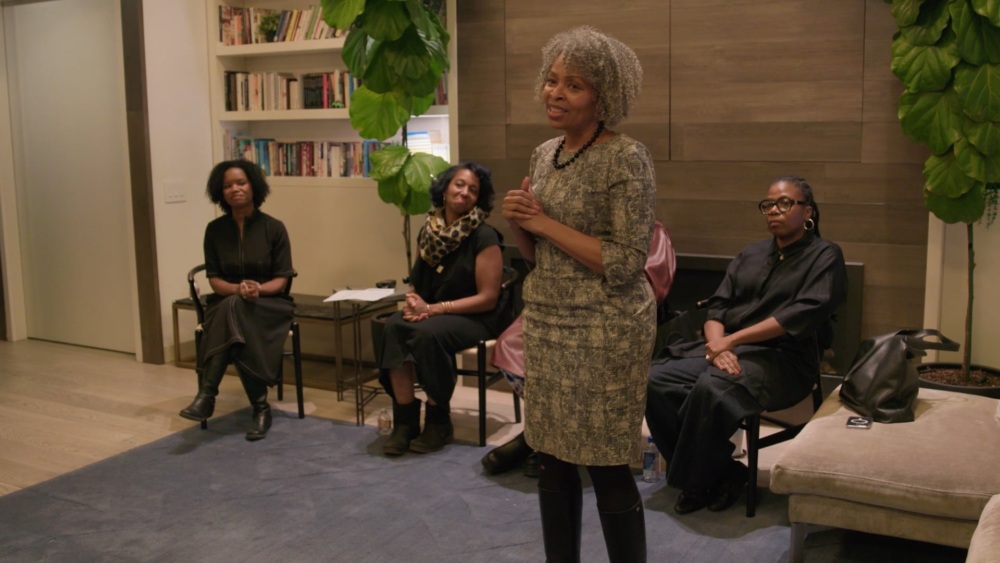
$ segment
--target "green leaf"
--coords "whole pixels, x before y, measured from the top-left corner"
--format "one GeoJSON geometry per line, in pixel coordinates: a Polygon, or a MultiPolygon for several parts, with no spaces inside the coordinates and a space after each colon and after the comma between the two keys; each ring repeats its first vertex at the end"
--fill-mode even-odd
{"type": "Polygon", "coordinates": [[[417,215],[427,213],[431,207],[431,200],[429,190],[422,191],[418,190],[410,190],[400,208],[406,215],[417,215]]]}
{"type": "Polygon", "coordinates": [[[333,28],[344,30],[350,29],[356,20],[365,10],[365,0],[322,0],[321,2],[324,21],[333,28]]]}
{"type": "Polygon", "coordinates": [[[442,172],[447,169],[450,165],[447,161],[437,156],[425,153],[414,153],[403,168],[403,173],[410,188],[414,190],[419,190],[428,191],[434,179],[442,172]]]}
{"type": "Polygon", "coordinates": [[[405,213],[403,205],[406,199],[407,195],[405,187],[405,180],[401,174],[378,181],[377,187],[378,195],[383,202],[395,205],[400,211],[405,213]]]}
{"type": "Polygon", "coordinates": [[[425,34],[429,34],[436,33],[435,23],[439,23],[438,17],[419,0],[405,0],[406,6],[411,20],[418,30],[425,34]]]}
{"type": "Polygon", "coordinates": [[[410,97],[411,107],[411,116],[419,116],[425,113],[433,104],[436,99],[435,93],[432,93],[425,96],[415,97],[410,97]]]}
{"type": "Polygon", "coordinates": [[[408,100],[398,93],[394,92],[379,94],[369,90],[365,84],[356,89],[351,100],[349,111],[352,126],[363,138],[384,140],[394,135],[408,120],[410,116],[408,100]]]}
{"type": "Polygon", "coordinates": [[[956,198],[951,198],[939,195],[925,188],[924,193],[925,207],[945,223],[960,223],[972,224],[979,220],[983,215],[985,208],[985,184],[977,183],[962,195],[956,198]]]}
{"type": "Polygon", "coordinates": [[[976,14],[971,8],[968,2],[961,1],[951,3],[952,26],[957,38],[957,49],[960,56],[964,61],[976,65],[988,63],[1000,63],[1000,28],[991,24],[987,19],[976,14]]]}
{"type": "Polygon", "coordinates": [[[970,144],[965,138],[955,144],[956,161],[965,174],[981,182],[988,183],[1000,181],[1000,155],[988,156],[983,154],[970,144]]]}
{"type": "Polygon", "coordinates": [[[419,78],[426,73],[429,67],[429,54],[416,28],[410,28],[399,38],[384,45],[385,62],[392,67],[393,71],[403,79],[407,81],[419,78]]]}
{"type": "Polygon", "coordinates": [[[904,84],[909,92],[926,92],[942,90],[951,81],[953,68],[960,62],[957,52],[955,36],[950,30],[946,30],[939,42],[932,46],[917,46],[906,40],[900,32],[895,35],[892,45],[893,58],[891,64],[891,70],[904,84]]]}
{"type": "Polygon", "coordinates": [[[1000,0],[971,0],[971,3],[976,13],[989,19],[993,26],[1000,27],[1000,0]]]}
{"type": "Polygon", "coordinates": [[[892,5],[891,12],[896,21],[899,28],[911,25],[915,23],[919,15],[921,6],[925,0],[893,0],[892,5]]]}
{"type": "Polygon", "coordinates": [[[958,165],[954,153],[948,153],[944,155],[934,155],[928,158],[924,166],[923,173],[926,180],[925,189],[944,197],[957,198],[972,188],[976,181],[964,173],[958,165]]]}
{"type": "Polygon", "coordinates": [[[342,59],[350,72],[355,76],[364,76],[368,58],[368,51],[377,47],[377,45],[361,28],[353,28],[346,37],[342,53],[342,59]]]}
{"type": "Polygon", "coordinates": [[[977,66],[962,64],[956,69],[954,87],[959,96],[960,100],[967,115],[977,122],[992,121],[1000,121],[1000,64],[988,64],[977,66]]]}
{"type": "Polygon", "coordinates": [[[364,83],[371,90],[380,94],[389,92],[395,90],[402,90],[398,87],[399,77],[389,62],[386,57],[386,49],[389,44],[385,42],[380,42],[368,51],[368,64],[365,71],[361,76],[364,83]]]}
{"type": "Polygon", "coordinates": [[[966,120],[965,129],[965,135],[970,143],[975,146],[978,151],[986,155],[995,155],[1000,154],[1000,123],[990,122],[984,122],[980,123],[970,120],[966,120]]]}
{"type": "Polygon", "coordinates": [[[916,142],[927,145],[934,154],[941,154],[949,150],[954,143],[962,136],[962,127],[968,120],[961,110],[961,105],[955,92],[950,89],[941,92],[913,93],[905,92],[900,98],[898,115],[904,133],[916,142]]]}
{"type": "Polygon", "coordinates": [[[949,23],[950,13],[948,9],[949,2],[945,0],[931,0],[924,3],[914,24],[899,28],[902,34],[912,45],[933,45],[940,40],[942,33],[949,23]]]}
{"type": "Polygon", "coordinates": [[[411,155],[410,151],[405,147],[397,145],[391,145],[380,149],[371,153],[370,158],[372,166],[370,173],[370,177],[376,181],[380,181],[400,174],[411,155]]]}
{"type": "Polygon", "coordinates": [[[363,25],[365,32],[376,40],[385,41],[396,41],[412,24],[408,12],[404,3],[397,0],[372,0],[371,4],[365,12],[366,16],[363,25]]]}

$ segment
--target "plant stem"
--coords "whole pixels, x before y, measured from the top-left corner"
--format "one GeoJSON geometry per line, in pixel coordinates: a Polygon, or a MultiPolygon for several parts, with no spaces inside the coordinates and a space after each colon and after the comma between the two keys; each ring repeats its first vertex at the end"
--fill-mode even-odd
{"type": "Polygon", "coordinates": [[[412,260],[411,237],[411,229],[410,216],[404,214],[402,215],[403,221],[403,228],[402,235],[403,235],[406,252],[406,262],[407,260],[406,268],[404,272],[404,277],[409,277],[413,262],[412,260]]]}
{"type": "Polygon", "coordinates": [[[971,382],[971,373],[970,369],[971,361],[973,315],[974,287],[974,272],[975,266],[973,237],[974,229],[973,223],[967,223],[967,257],[968,261],[967,276],[967,287],[968,293],[966,314],[964,351],[962,364],[963,376],[966,382],[971,382]]]}

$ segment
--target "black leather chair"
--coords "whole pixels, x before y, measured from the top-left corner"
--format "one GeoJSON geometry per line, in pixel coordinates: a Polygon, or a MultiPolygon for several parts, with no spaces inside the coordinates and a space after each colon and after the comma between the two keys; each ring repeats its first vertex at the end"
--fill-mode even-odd
{"type": "MultiPolygon", "coordinates": [[[[187,280],[189,288],[189,295],[195,307],[197,322],[195,330],[195,340],[197,364],[196,370],[199,389],[203,372],[201,343],[205,316],[205,305],[195,280],[195,276],[206,269],[205,264],[201,264],[188,271],[187,280]]],[[[304,406],[301,359],[301,348],[298,322],[293,319],[289,333],[292,339],[292,350],[282,355],[292,357],[294,366],[298,413],[298,418],[304,418],[304,406]]],[[[277,390],[277,398],[280,402],[283,398],[283,363],[278,375],[277,390]]],[[[290,295],[293,278],[298,274],[294,272],[289,278],[284,291],[286,295],[290,295]]],[[[207,429],[207,421],[201,421],[201,429],[207,429]]]]}

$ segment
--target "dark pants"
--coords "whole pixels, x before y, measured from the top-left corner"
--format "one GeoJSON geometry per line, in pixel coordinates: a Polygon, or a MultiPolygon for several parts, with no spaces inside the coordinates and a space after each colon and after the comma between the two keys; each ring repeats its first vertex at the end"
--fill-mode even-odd
{"type": "MultiPolygon", "coordinates": [[[[658,448],[668,462],[667,485],[682,489],[711,487],[719,481],[732,461],[733,445],[730,439],[742,419],[764,410],[747,389],[702,357],[661,360],[653,363],[649,373],[646,415],[647,425],[658,448]]],[[[745,378],[754,379],[763,375],[761,366],[740,360],[745,378]]]]}
{"type": "Polygon", "coordinates": [[[382,344],[380,380],[389,395],[393,394],[389,377],[389,369],[401,367],[407,362],[414,362],[417,380],[430,398],[436,403],[444,405],[449,403],[454,391],[456,380],[454,365],[456,353],[474,346],[481,340],[485,340],[495,337],[483,321],[461,315],[438,315],[416,323],[403,320],[401,311],[387,318],[382,344]]]}

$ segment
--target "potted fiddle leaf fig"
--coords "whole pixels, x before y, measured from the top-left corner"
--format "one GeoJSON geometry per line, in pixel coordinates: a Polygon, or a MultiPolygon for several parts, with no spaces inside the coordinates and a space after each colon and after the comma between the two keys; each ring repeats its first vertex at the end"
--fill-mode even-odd
{"type": "Polygon", "coordinates": [[[436,13],[420,0],[322,0],[323,17],[330,26],[349,31],[341,55],[350,72],[361,80],[361,86],[354,91],[348,110],[352,126],[363,138],[385,141],[403,130],[403,146],[391,145],[371,153],[371,176],[378,184],[379,197],[399,210],[403,218],[403,233],[407,261],[405,276],[413,263],[410,224],[410,216],[426,213],[431,207],[429,189],[434,177],[449,166],[447,160],[426,153],[411,153],[405,146],[405,127],[411,116],[419,116],[428,110],[435,101],[437,88],[444,72],[450,67],[447,52],[449,36],[436,13]]]}
{"type": "Polygon", "coordinates": [[[989,369],[971,365],[975,259],[973,225],[983,220],[988,227],[995,219],[1000,178],[1000,0],[892,0],[891,12],[898,26],[892,44],[892,72],[903,82],[905,89],[899,100],[898,116],[905,134],[913,140],[929,148],[931,155],[924,164],[924,199],[926,208],[945,223],[965,223],[967,235],[967,298],[963,356],[959,377],[953,382],[965,385],[1000,386],[1000,378],[991,376],[989,369]]]}

